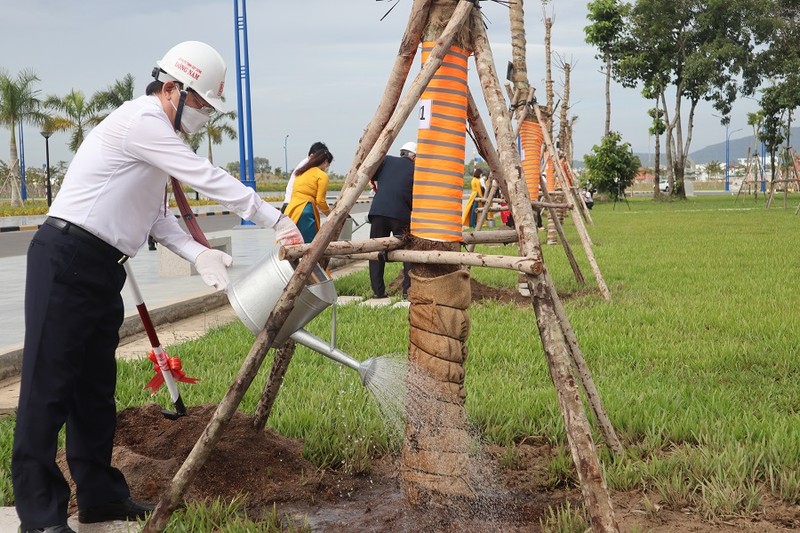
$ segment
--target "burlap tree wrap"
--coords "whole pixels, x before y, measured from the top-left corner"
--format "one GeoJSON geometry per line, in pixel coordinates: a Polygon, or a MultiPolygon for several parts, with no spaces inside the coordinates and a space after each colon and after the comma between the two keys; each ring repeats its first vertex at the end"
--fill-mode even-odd
{"type": "Polygon", "coordinates": [[[403,457],[403,487],[407,498],[413,503],[430,503],[448,505],[451,498],[471,497],[475,492],[470,488],[469,473],[469,452],[471,439],[464,409],[464,364],[467,354],[465,342],[469,332],[469,319],[466,311],[471,300],[470,277],[466,269],[433,278],[422,278],[412,270],[411,277],[409,321],[410,325],[408,419],[403,457]]]}

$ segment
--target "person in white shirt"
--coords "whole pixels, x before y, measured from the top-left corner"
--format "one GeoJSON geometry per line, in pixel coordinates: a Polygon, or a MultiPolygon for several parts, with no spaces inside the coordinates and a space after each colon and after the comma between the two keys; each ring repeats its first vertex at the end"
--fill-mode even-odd
{"type": "Polygon", "coordinates": [[[329,151],[327,146],[322,142],[315,142],[310,148],[306,158],[303,159],[295,168],[292,172],[286,186],[284,200],[280,210],[283,214],[287,206],[290,202],[292,196],[294,183],[297,175],[297,170],[307,164],[310,158],[314,153],[322,151],[329,151]]]}
{"type": "Polygon", "coordinates": [[[276,239],[285,245],[304,242],[294,223],[231,175],[192,152],[176,131],[190,134],[201,130],[213,109],[223,112],[223,93],[226,65],[218,52],[205,43],[188,40],[170,49],[152,72],[155,80],[148,85],[145,95],[123,104],[91,131],[75,155],[47,219],[32,239],[28,253],[25,301],[25,333],[20,394],[12,456],[12,478],[21,530],[66,533],[74,531],[66,524],[70,490],[55,461],[59,429],[66,424],[66,458],[76,486],[80,523],[143,518],[154,507],[133,501],[123,474],[110,464],[116,420],[115,389],[116,373],[115,356],[124,310],[121,293],[126,277],[123,263],[138,252],[151,234],[156,241],[195,265],[204,282],[223,291],[228,283],[227,270],[233,259],[223,252],[205,248],[184,231],[166,206],[166,185],[171,175],[250,221],[275,229],[276,239]]]}

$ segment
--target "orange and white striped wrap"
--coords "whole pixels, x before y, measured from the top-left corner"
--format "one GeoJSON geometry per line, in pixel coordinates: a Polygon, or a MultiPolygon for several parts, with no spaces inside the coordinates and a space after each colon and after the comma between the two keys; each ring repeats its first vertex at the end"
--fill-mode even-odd
{"type": "Polygon", "coordinates": [[[548,154],[546,162],[546,167],[545,171],[546,179],[547,190],[551,192],[556,190],[556,178],[555,180],[556,169],[552,159],[548,154]]]}
{"type": "Polygon", "coordinates": [[[521,159],[521,164],[529,195],[532,201],[538,200],[540,189],[541,162],[543,142],[543,134],[540,123],[532,118],[526,118],[523,122],[520,128],[520,143],[522,148],[521,159]]]}
{"type": "MultiPolygon", "coordinates": [[[[413,206],[410,231],[414,236],[430,240],[450,242],[462,241],[462,206],[467,104],[467,63],[469,51],[453,46],[449,50],[437,72],[422,95],[419,105],[419,125],[413,189],[413,206]]],[[[423,42],[422,61],[426,61],[436,42],[423,42]]]]}

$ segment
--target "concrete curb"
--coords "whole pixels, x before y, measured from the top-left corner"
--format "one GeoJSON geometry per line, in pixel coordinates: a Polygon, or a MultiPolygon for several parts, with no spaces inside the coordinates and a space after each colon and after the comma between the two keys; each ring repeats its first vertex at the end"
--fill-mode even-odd
{"type": "MultiPolygon", "coordinates": [[[[16,218],[20,219],[25,223],[14,225],[4,225],[0,226],[0,233],[19,231],[30,231],[37,230],[42,224],[47,215],[28,215],[30,216],[10,217],[0,217],[0,224],[4,218],[12,220],[16,218]]],[[[236,215],[236,213],[226,210],[216,210],[213,206],[196,206],[193,212],[196,217],[209,216],[236,215]]],[[[372,199],[358,199],[356,204],[370,203],[372,199]]],[[[180,220],[181,216],[178,212],[173,215],[180,220]]],[[[276,206],[280,207],[280,202],[270,202],[276,206]]],[[[335,197],[330,199],[335,201],[335,197]]]]}
{"type": "MultiPolygon", "coordinates": [[[[209,311],[228,304],[226,293],[220,291],[209,294],[199,296],[170,304],[154,309],[148,309],[153,325],[157,326],[181,320],[209,311]]],[[[21,368],[23,348],[24,344],[20,343],[6,347],[0,347],[0,380],[19,375],[21,368]]],[[[120,344],[124,344],[131,337],[138,336],[144,332],[144,327],[138,314],[126,316],[119,331],[120,337],[120,344]]]]}
{"type": "MultiPolygon", "coordinates": [[[[210,294],[201,295],[169,304],[153,309],[147,309],[154,327],[179,321],[229,304],[227,296],[224,292],[218,291],[210,294]]],[[[23,343],[0,348],[0,381],[19,375],[21,371],[23,343]]],[[[141,335],[144,331],[144,327],[138,314],[134,313],[125,317],[119,332],[120,336],[120,345],[125,344],[129,338],[141,335]]],[[[349,261],[343,260],[337,264],[331,263],[332,277],[336,278],[362,268],[366,265],[366,261],[349,261]]]]}

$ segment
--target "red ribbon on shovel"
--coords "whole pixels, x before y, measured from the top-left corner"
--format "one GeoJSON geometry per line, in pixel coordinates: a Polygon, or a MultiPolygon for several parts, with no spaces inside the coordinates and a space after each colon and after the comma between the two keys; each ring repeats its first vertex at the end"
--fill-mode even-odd
{"type": "MultiPolygon", "coordinates": [[[[167,361],[169,366],[170,372],[175,381],[193,384],[197,383],[198,378],[188,377],[182,369],[182,363],[179,357],[167,357],[167,361]]],[[[151,389],[151,394],[156,394],[156,392],[165,382],[163,374],[156,357],[155,351],[150,351],[149,358],[154,364],[155,376],[146,384],[145,388],[151,389]]],[[[166,356],[166,351],[163,352],[166,356]]]]}

